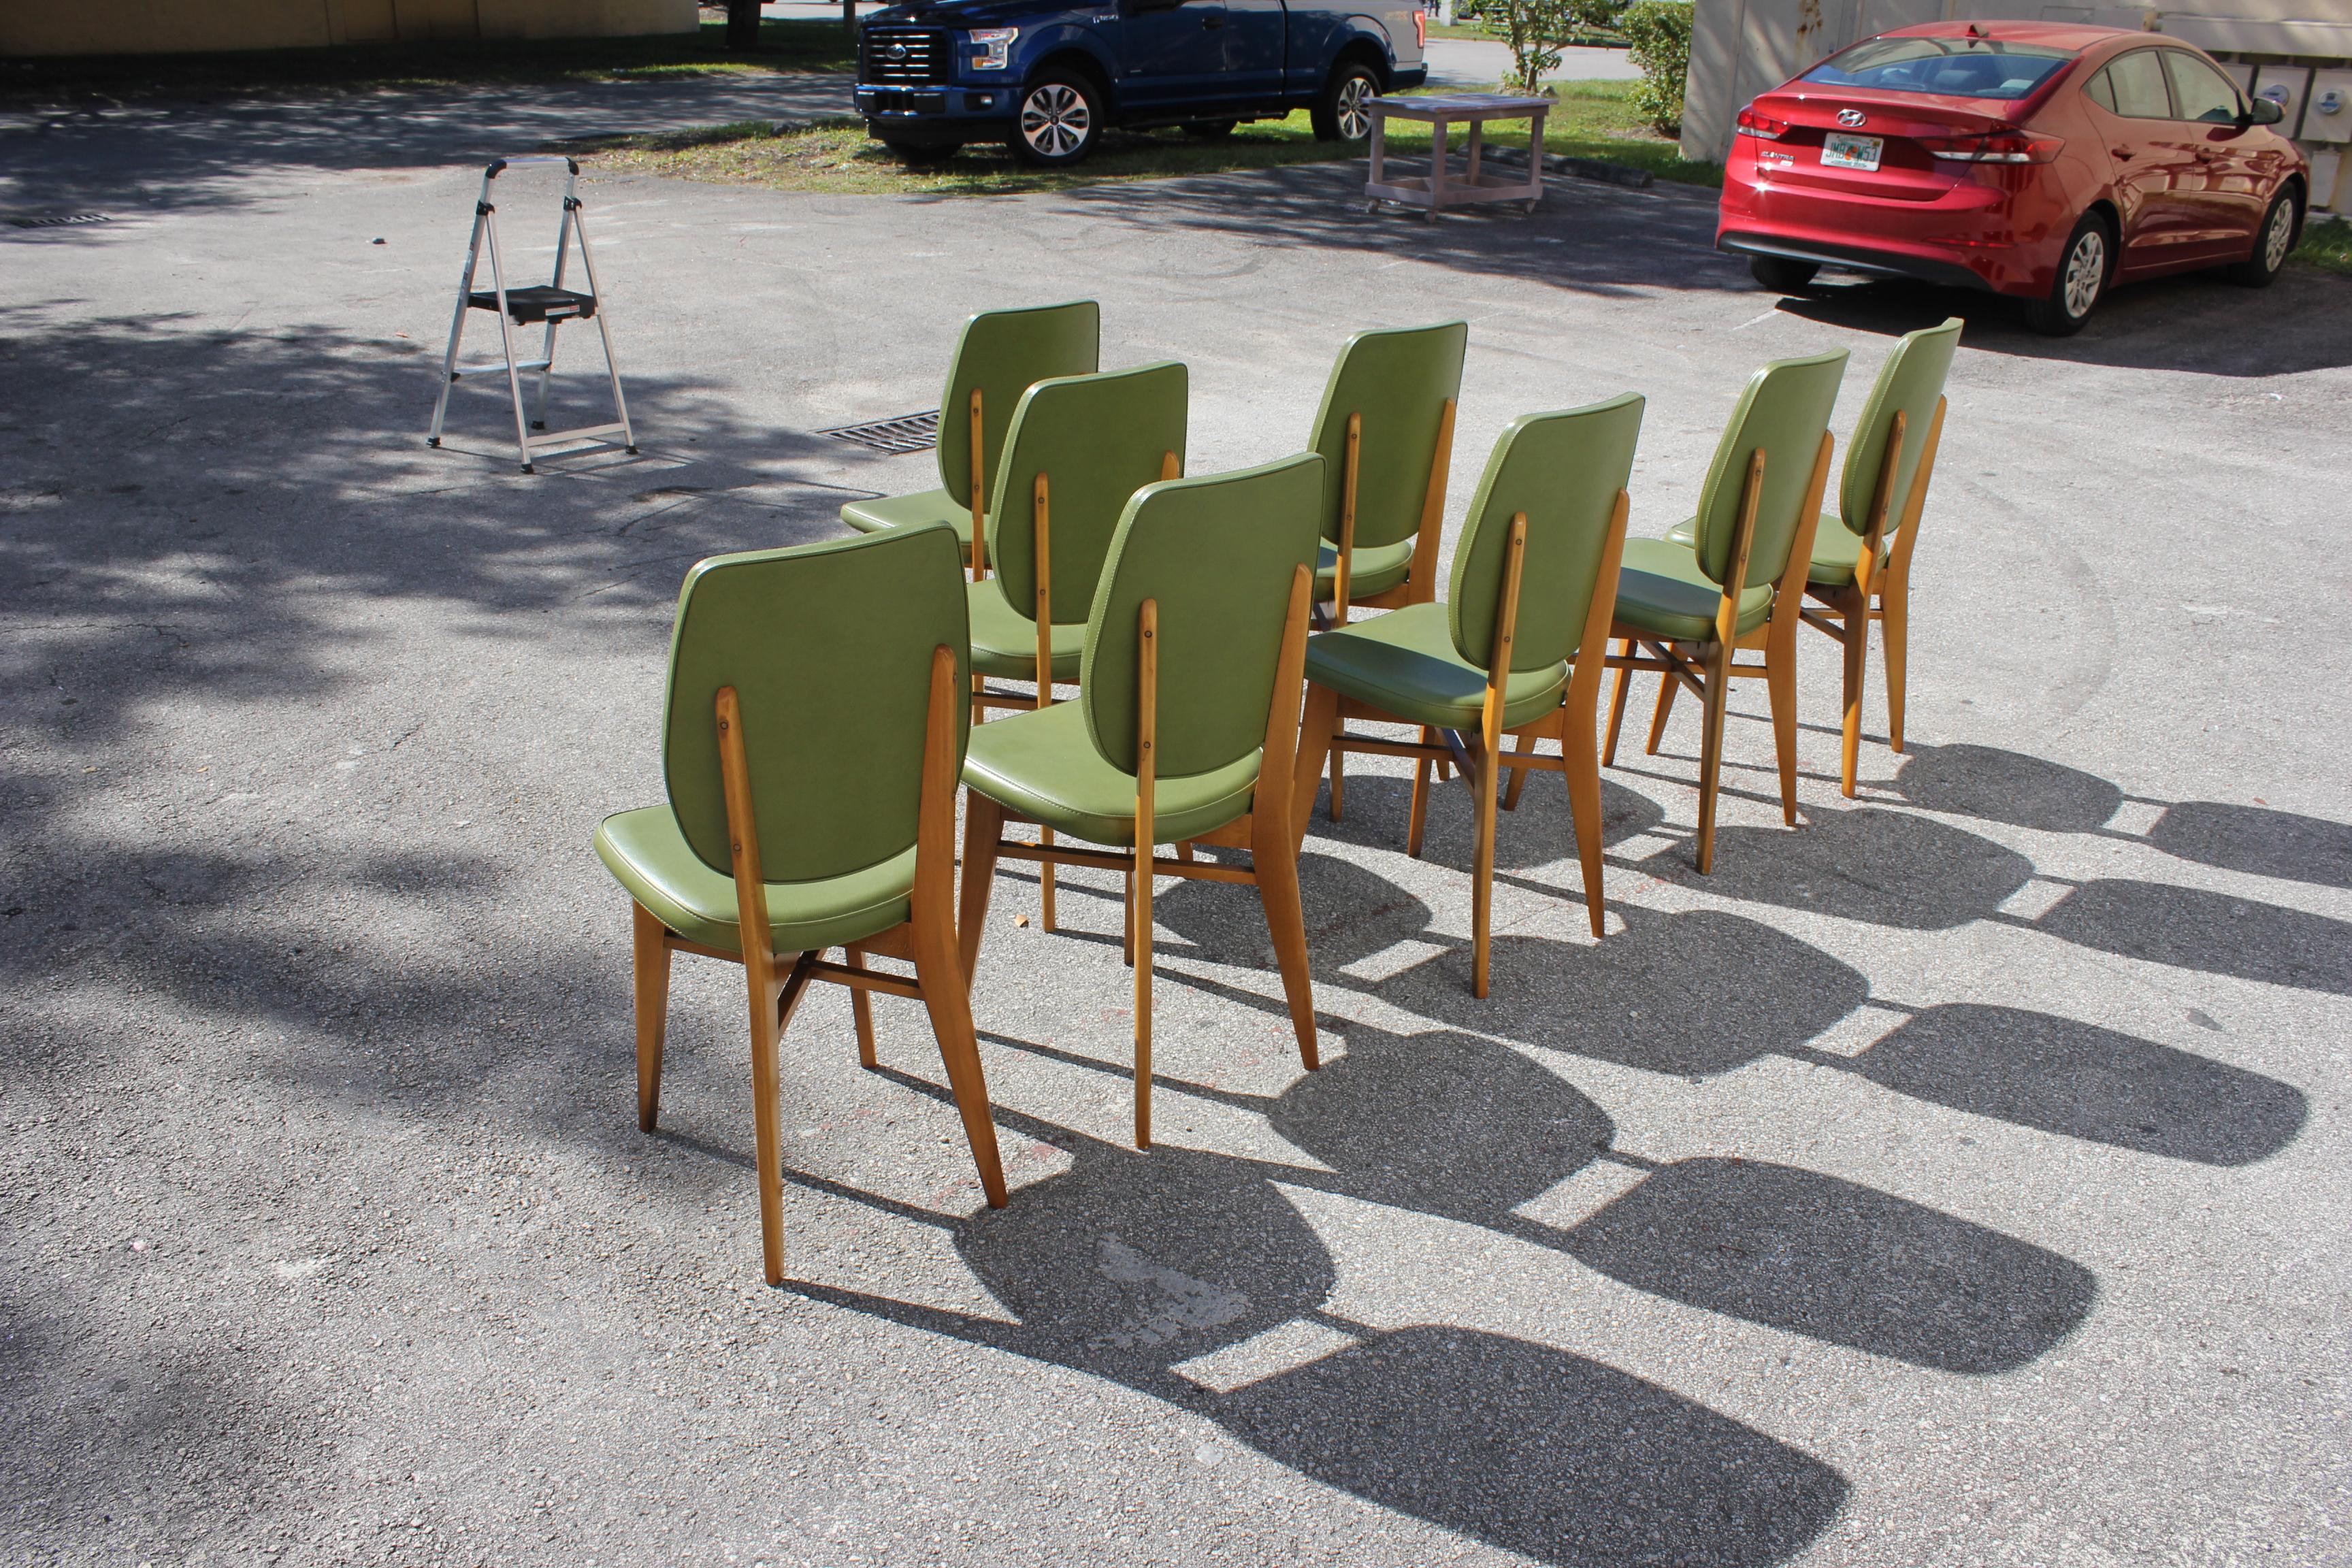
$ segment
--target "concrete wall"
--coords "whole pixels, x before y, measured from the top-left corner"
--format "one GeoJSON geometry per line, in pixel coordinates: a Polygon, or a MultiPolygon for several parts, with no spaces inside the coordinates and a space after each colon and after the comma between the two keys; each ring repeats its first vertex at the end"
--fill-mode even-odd
{"type": "Polygon", "coordinates": [[[265,49],[413,40],[626,36],[693,31],[698,25],[697,0],[0,0],[0,57],[168,53],[265,49]]]}
{"type": "MultiPolygon", "coordinates": [[[[2047,0],[1695,0],[1694,36],[1681,148],[1685,158],[1719,163],[1728,153],[1739,108],[1850,43],[1893,28],[1937,20],[2041,19],[2161,32],[2205,48],[2232,64],[2242,85],[2252,86],[2266,64],[2288,61],[2324,71],[2352,67],[2352,0],[2192,0],[2179,8],[2047,0]]],[[[2352,158],[2340,154],[2337,143],[2312,134],[2302,142],[2315,160],[2314,207],[2352,207],[2352,158]]]]}

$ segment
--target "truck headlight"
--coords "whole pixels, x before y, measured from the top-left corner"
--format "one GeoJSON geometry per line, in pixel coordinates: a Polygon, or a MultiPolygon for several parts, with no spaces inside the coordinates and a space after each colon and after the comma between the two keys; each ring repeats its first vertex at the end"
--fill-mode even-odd
{"type": "Polygon", "coordinates": [[[969,30],[967,35],[971,44],[982,51],[971,57],[971,68],[984,70],[1002,70],[1007,68],[1010,44],[1018,37],[1019,29],[1015,27],[969,30]]]}

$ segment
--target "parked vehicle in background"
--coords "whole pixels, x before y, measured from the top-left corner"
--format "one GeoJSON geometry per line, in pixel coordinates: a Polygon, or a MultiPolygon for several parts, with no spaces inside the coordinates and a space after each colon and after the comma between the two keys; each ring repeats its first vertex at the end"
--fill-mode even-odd
{"type": "Polygon", "coordinates": [[[2113,283],[2220,266],[2235,280],[2257,288],[2270,283],[2297,242],[2309,187],[2309,166],[2295,144],[2271,129],[2282,118],[2276,103],[2246,98],[2202,50],[2149,33],[2041,22],[1932,23],[1860,41],[1740,110],[1719,206],[1717,247],[1748,256],[1758,282],[1783,292],[1802,289],[1822,267],[1922,279],[2020,297],[2035,329],[2059,336],[2079,331],[2113,283]]]}
{"type": "Polygon", "coordinates": [[[1369,134],[1370,98],[1424,82],[1424,16],[1414,0],[916,0],[873,14],[861,29],[856,106],[870,134],[915,161],[943,158],[968,142],[1003,142],[1022,159],[1045,168],[1073,165],[1092,153],[1105,128],[1180,125],[1203,136],[1224,135],[1237,124],[1310,109],[1318,138],[1358,141],[1369,134]]]}

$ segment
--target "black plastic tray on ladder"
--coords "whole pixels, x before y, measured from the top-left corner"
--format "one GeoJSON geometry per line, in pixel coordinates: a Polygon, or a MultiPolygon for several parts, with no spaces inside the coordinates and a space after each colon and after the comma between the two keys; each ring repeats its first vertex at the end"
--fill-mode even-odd
{"type": "Polygon", "coordinates": [[[451,388],[463,378],[502,374],[509,384],[522,472],[535,473],[534,456],[551,447],[589,440],[610,442],[616,435],[629,454],[637,450],[614,353],[608,320],[600,308],[600,293],[583,208],[575,191],[579,165],[568,157],[551,155],[497,160],[486,167],[442,371],[440,385],[427,446],[440,447],[451,388]],[[496,178],[511,167],[561,163],[566,172],[552,283],[508,289],[491,194],[496,178]],[[545,421],[559,325],[593,320],[599,331],[616,419],[605,424],[546,433],[545,421]],[[500,359],[460,364],[457,358],[468,310],[488,310],[499,319],[501,352],[500,359]],[[540,354],[532,358],[518,358],[514,329],[536,324],[546,329],[540,354]],[[564,287],[571,244],[576,236],[587,287],[585,292],[564,287]],[[478,289],[473,286],[486,239],[492,272],[492,289],[478,289]],[[528,373],[538,376],[532,408],[527,417],[520,378],[528,373]]]}

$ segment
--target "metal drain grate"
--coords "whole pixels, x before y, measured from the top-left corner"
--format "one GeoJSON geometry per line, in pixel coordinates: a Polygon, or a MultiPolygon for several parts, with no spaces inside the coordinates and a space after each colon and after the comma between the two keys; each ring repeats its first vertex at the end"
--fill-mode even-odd
{"type": "Polygon", "coordinates": [[[937,446],[940,414],[936,409],[896,418],[824,430],[818,433],[893,456],[930,450],[937,446]]]}
{"type": "Polygon", "coordinates": [[[84,214],[16,217],[9,220],[12,226],[22,228],[31,228],[93,224],[112,221],[107,214],[84,214]]]}

